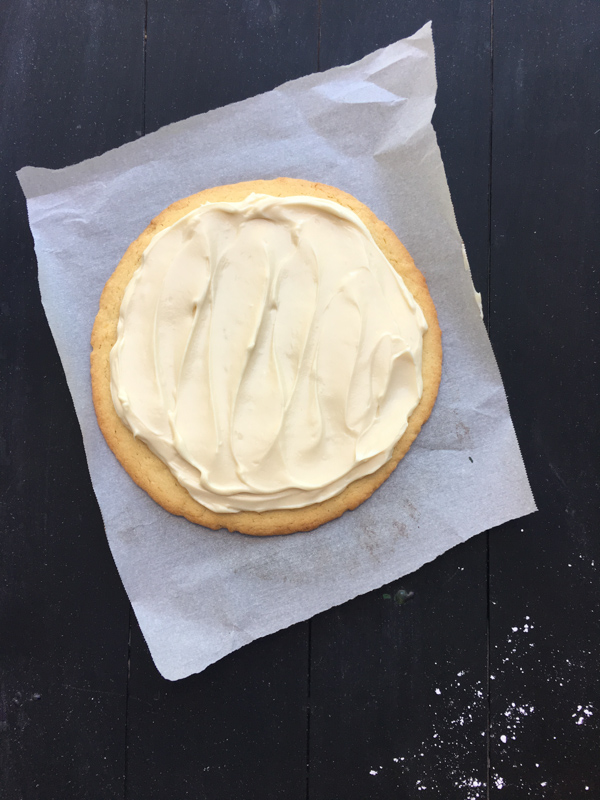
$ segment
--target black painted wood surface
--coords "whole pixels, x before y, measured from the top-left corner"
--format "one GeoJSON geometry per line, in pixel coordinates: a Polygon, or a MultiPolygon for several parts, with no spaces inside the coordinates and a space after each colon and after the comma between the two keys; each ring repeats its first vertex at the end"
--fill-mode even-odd
{"type": "Polygon", "coordinates": [[[0,380],[3,413],[0,424],[0,798],[154,798],[362,800],[373,798],[600,798],[597,763],[600,744],[598,537],[598,189],[600,8],[594,0],[516,4],[501,0],[376,0],[368,4],[347,0],[205,0],[138,0],[103,2],[96,0],[6,0],[0,10],[1,293],[0,380]],[[350,61],[412,32],[432,18],[440,89],[434,118],[458,220],[483,304],[540,513],[474,538],[411,575],[294,627],[253,643],[190,679],[170,684],[157,674],[132,614],[109,553],[86,467],[77,421],[39,299],[34,252],[15,170],[27,163],[56,168],[102,152],[173,121],[270,89],[284,80],[350,61]]]}
{"type": "Polygon", "coordinates": [[[129,606],[109,551],[86,466],[80,432],[62,370],[40,302],[35,258],[24,202],[14,171],[27,163],[58,168],[134,139],[142,124],[143,42],[144,8],[130,5],[70,2],[40,3],[9,0],[0,6],[0,188],[2,205],[0,231],[1,296],[0,368],[1,418],[0,427],[0,798],[105,798],[123,796],[126,755],[126,713],[129,606]]]}
{"type": "Polygon", "coordinates": [[[600,638],[599,411],[599,303],[600,207],[599,128],[600,87],[596,78],[600,49],[600,8],[596,2],[516,4],[494,1],[494,105],[492,155],[491,339],[504,379],[516,429],[540,513],[503,527],[502,536],[490,536],[490,673],[495,677],[490,695],[492,787],[511,790],[513,796],[600,798],[600,682],[597,662],[600,638]]]}

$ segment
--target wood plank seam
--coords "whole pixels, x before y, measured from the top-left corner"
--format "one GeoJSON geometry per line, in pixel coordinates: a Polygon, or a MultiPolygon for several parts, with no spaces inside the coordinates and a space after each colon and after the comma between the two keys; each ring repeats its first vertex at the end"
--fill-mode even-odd
{"type": "MultiPolygon", "coordinates": [[[[494,93],[494,0],[490,0],[490,112],[489,135],[489,166],[488,189],[488,230],[487,313],[485,323],[489,336],[491,315],[491,282],[492,260],[492,211],[493,163],[492,153],[493,149],[494,93]]],[[[491,613],[490,604],[491,600],[490,583],[490,534],[487,530],[486,535],[486,615],[487,619],[486,628],[486,709],[486,798],[490,797],[492,775],[491,770],[491,635],[490,627],[491,613]]]]}

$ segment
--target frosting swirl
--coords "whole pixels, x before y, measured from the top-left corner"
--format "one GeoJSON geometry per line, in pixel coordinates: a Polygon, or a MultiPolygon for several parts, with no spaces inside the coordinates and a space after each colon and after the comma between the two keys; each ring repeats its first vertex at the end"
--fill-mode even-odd
{"type": "Polygon", "coordinates": [[[112,399],[118,416],[166,465],[196,501],[216,512],[260,511],[303,507],[336,495],[356,479],[374,472],[388,460],[422,394],[422,341],[427,325],[422,311],[359,217],[340,204],[308,196],[280,197],[253,194],[241,202],[207,203],[154,236],[127,288],[121,305],[117,340],[110,355],[112,399]]]}

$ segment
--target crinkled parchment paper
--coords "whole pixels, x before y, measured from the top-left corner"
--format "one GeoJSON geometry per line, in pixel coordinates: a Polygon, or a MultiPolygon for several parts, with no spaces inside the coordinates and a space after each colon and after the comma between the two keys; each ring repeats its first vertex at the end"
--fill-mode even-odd
{"type": "Polygon", "coordinates": [[[114,559],[157,667],[166,678],[177,679],[199,671],[240,646],[405,575],[477,533],[535,510],[498,370],[474,296],[432,122],[436,86],[431,28],[428,24],[413,36],[376,52],[353,64],[290,82],[266,94],[177,123],[99,157],[58,171],[27,167],[19,171],[35,241],[42,300],[62,360],[82,431],[89,467],[114,559]],[[358,197],[395,230],[425,275],[438,310],[444,345],[443,378],[434,414],[390,479],[364,505],[311,533],[263,539],[207,530],[166,513],[132,482],[107,447],[95,420],[89,378],[90,335],[102,288],[128,246],[158,212],[177,199],[214,185],[279,176],[298,177],[334,185],[358,197]]]}

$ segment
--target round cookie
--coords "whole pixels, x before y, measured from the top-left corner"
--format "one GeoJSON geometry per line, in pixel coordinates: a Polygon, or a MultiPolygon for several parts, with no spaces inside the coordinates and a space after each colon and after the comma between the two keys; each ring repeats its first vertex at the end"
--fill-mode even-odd
{"type": "Polygon", "coordinates": [[[296,179],[279,178],[271,181],[254,181],[209,189],[174,203],[158,215],[128,249],[104,289],[92,334],[91,374],[93,398],[99,425],[111,449],[133,480],[167,511],[212,529],[226,529],[254,535],[272,535],[311,530],[357,506],[367,499],[392,472],[407,451],[432,411],[440,382],[442,362],[441,334],[434,305],[428,291],[426,281],[395,234],[366,207],[353,197],[333,187],[296,179]],[[126,288],[141,262],[143,253],[155,235],[206,202],[241,202],[252,193],[283,197],[305,195],[332,201],[353,211],[367,227],[377,245],[400,276],[422,310],[428,325],[423,341],[422,375],[423,379],[423,395],[408,420],[408,427],[394,448],[390,459],[374,473],[354,481],[337,496],[303,508],[229,513],[215,512],[198,503],[176,479],[166,465],[124,425],[114,409],[110,386],[110,352],[117,339],[117,326],[121,305],[126,288]]]}

